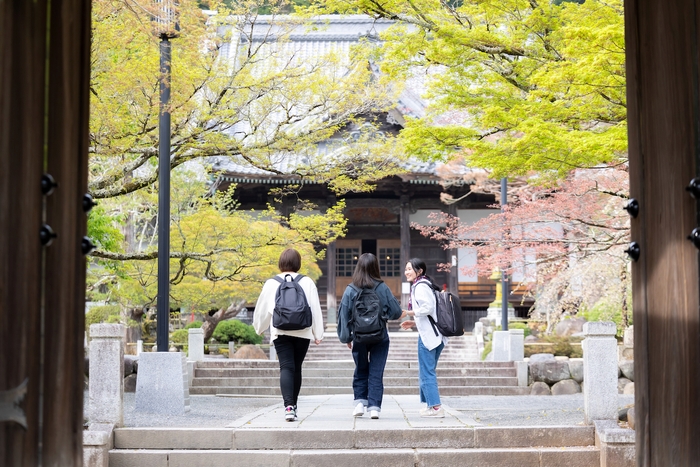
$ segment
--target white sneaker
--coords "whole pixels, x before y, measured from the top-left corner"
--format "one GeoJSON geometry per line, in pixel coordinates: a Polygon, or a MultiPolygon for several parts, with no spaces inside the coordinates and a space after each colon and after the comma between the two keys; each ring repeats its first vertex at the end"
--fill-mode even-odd
{"type": "Polygon", "coordinates": [[[353,417],[358,417],[362,416],[365,412],[365,408],[362,402],[361,402],[357,404],[353,411],[353,417]]]}
{"type": "Polygon", "coordinates": [[[436,418],[445,418],[445,413],[444,408],[440,407],[436,410],[433,406],[428,408],[421,411],[421,417],[436,418]]]}
{"type": "Polygon", "coordinates": [[[379,411],[375,410],[371,410],[370,413],[371,420],[372,419],[378,419],[379,417],[379,411]]]}
{"type": "Polygon", "coordinates": [[[285,420],[289,422],[297,420],[296,419],[296,411],[294,407],[292,406],[287,406],[285,409],[285,420]]]}

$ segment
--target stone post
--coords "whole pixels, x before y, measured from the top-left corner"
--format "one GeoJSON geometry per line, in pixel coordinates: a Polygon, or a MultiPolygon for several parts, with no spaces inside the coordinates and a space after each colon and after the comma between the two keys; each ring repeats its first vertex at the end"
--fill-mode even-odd
{"type": "Polygon", "coordinates": [[[142,354],[139,359],[139,370],[137,374],[135,401],[135,408],[136,412],[174,415],[180,415],[190,411],[188,367],[185,354],[180,352],[151,352],[142,354]]]}
{"type": "Polygon", "coordinates": [[[204,360],[204,330],[200,328],[189,328],[188,331],[188,360],[192,361],[196,361],[200,362],[204,360]]]}
{"type": "Polygon", "coordinates": [[[83,432],[83,467],[109,467],[109,452],[111,445],[110,434],[103,431],[94,431],[88,430],[83,432]]]}
{"type": "Polygon", "coordinates": [[[123,423],[124,364],[125,326],[120,324],[92,324],[90,328],[89,386],[88,417],[90,423],[105,424],[121,427],[123,423]]]}
{"type": "Polygon", "coordinates": [[[615,338],[616,328],[614,322],[588,322],[584,324],[583,331],[585,338],[582,343],[584,364],[583,369],[584,373],[583,384],[585,419],[587,424],[591,424],[596,420],[617,420],[618,415],[617,404],[618,395],[617,386],[618,367],[617,362],[617,342],[615,338]]]}
{"type": "Polygon", "coordinates": [[[510,361],[510,335],[509,331],[494,331],[492,338],[492,353],[494,362],[501,362],[510,361]]]}
{"type": "Polygon", "coordinates": [[[509,361],[513,361],[515,362],[524,360],[524,329],[509,329],[509,361]]]}
{"type": "Polygon", "coordinates": [[[473,335],[475,336],[476,340],[477,347],[477,351],[479,358],[482,358],[484,347],[484,341],[483,330],[484,332],[483,324],[479,321],[474,323],[473,335]]]}

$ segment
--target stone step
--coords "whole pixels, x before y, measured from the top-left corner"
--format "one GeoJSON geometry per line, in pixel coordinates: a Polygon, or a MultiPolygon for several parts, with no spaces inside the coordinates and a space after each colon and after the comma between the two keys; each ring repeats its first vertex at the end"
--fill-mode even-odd
{"type": "MultiPolygon", "coordinates": [[[[193,379],[192,386],[211,386],[234,387],[257,386],[268,386],[275,387],[279,386],[279,374],[275,376],[263,377],[219,378],[202,378],[198,377],[193,379]]],[[[475,377],[453,376],[438,376],[438,386],[517,386],[518,382],[516,377],[475,377]]],[[[351,375],[344,377],[335,376],[329,377],[303,377],[303,385],[312,387],[341,386],[351,387],[353,379],[351,375]]],[[[384,375],[383,382],[385,387],[402,386],[409,386],[418,387],[419,383],[417,374],[410,377],[393,377],[384,375]]]]}
{"type": "MultiPolygon", "coordinates": [[[[250,428],[246,427],[230,428],[116,428],[114,434],[114,449],[204,450],[209,449],[250,450],[312,449],[326,450],[341,449],[422,448],[478,448],[482,449],[544,447],[590,447],[595,445],[595,432],[593,426],[563,426],[495,427],[475,426],[415,428],[400,430],[402,436],[396,436],[396,431],[384,428],[348,429],[328,429],[324,430],[296,428],[290,423],[288,427],[272,428],[250,428]]],[[[366,423],[381,423],[381,420],[366,423]]]]}
{"type": "MultiPolygon", "coordinates": [[[[258,360],[222,359],[207,359],[201,362],[197,362],[197,368],[279,368],[278,362],[273,360],[258,360]]],[[[442,358],[438,364],[438,370],[442,368],[514,368],[513,362],[462,362],[442,361],[442,358]]],[[[354,362],[349,357],[348,359],[334,360],[304,361],[304,368],[354,368],[354,362]]],[[[386,366],[387,369],[394,368],[418,368],[418,361],[415,359],[406,361],[388,360],[386,366]]]]}
{"type": "MultiPolygon", "coordinates": [[[[279,368],[196,368],[194,376],[196,379],[201,378],[259,377],[279,377],[279,368]]],[[[437,377],[458,376],[481,377],[516,377],[516,368],[437,368],[437,377]]],[[[354,373],[354,368],[303,368],[303,377],[352,377],[354,373]]],[[[417,375],[417,368],[387,368],[384,372],[384,377],[409,377],[417,375]]]]}
{"type": "MultiPolygon", "coordinates": [[[[257,386],[190,386],[190,395],[238,395],[261,396],[280,396],[279,379],[277,385],[257,386]]],[[[530,395],[530,387],[521,387],[516,385],[504,386],[445,386],[439,385],[440,395],[449,396],[492,395],[530,395]]],[[[353,394],[351,382],[343,386],[312,386],[303,384],[300,393],[302,395],[347,394],[353,394]]],[[[418,393],[418,385],[412,386],[385,386],[384,395],[413,395],[418,393]]]]}
{"type": "Polygon", "coordinates": [[[109,467],[159,466],[170,467],[354,467],[371,465],[375,467],[420,466],[461,467],[473,465],[483,467],[560,467],[565,466],[588,467],[600,467],[600,451],[594,447],[564,447],[539,448],[463,449],[395,449],[387,448],[368,451],[364,449],[330,450],[273,450],[261,451],[239,450],[112,450],[109,454],[109,467]]]}
{"type": "Polygon", "coordinates": [[[312,466],[353,467],[371,465],[375,467],[411,465],[462,466],[469,465],[509,467],[558,467],[562,466],[595,467],[600,466],[600,454],[594,443],[594,431],[592,427],[462,427],[458,428],[419,428],[398,431],[383,429],[349,430],[232,429],[228,428],[206,429],[180,428],[164,429],[142,428],[122,428],[115,430],[114,447],[109,454],[110,467],[140,466],[144,465],[176,467],[263,466],[312,466]]]}

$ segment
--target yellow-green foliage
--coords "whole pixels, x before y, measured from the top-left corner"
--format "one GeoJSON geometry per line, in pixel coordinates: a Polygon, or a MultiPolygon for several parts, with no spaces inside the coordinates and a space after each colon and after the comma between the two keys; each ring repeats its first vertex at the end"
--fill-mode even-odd
{"type": "Polygon", "coordinates": [[[440,0],[422,0],[407,2],[403,0],[316,0],[305,12],[310,15],[321,12],[360,13],[399,21],[382,36],[386,42],[380,55],[385,78],[400,83],[411,74],[423,77],[427,82],[426,98],[431,102],[425,117],[408,123],[400,138],[408,153],[429,159],[442,158],[458,152],[464,156],[468,166],[492,169],[494,177],[538,172],[544,177],[561,177],[572,169],[625,159],[627,146],[623,0],[588,0],[583,3],[518,0],[444,2],[440,0]]]}
{"type": "Polygon", "coordinates": [[[108,323],[120,323],[120,307],[117,305],[103,305],[101,306],[92,306],[85,316],[86,323],[85,323],[87,332],[89,333],[89,328],[91,324],[108,323]]]}

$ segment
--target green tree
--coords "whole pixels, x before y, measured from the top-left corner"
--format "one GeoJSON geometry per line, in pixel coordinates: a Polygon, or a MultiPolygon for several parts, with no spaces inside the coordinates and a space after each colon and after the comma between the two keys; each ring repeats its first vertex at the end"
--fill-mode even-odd
{"type": "MultiPolygon", "coordinates": [[[[388,138],[378,139],[370,128],[353,141],[345,141],[336,158],[317,154],[317,144],[334,136],[348,124],[384,109],[391,100],[389,89],[376,82],[368,65],[369,52],[361,48],[348,54],[328,53],[302,60],[284,52],[291,33],[304,27],[302,19],[277,15],[290,9],[291,3],[281,0],[244,0],[233,2],[207,1],[200,4],[219,12],[215,15],[202,11],[196,2],[179,2],[180,37],[173,40],[171,100],[171,267],[171,304],[203,311],[218,310],[208,326],[235,315],[256,294],[263,280],[275,273],[278,255],[286,247],[296,247],[304,257],[304,273],[316,279],[321,274],[314,260],[324,254],[311,245],[322,246],[345,233],[342,201],[318,213],[317,208],[299,199],[297,212],[284,219],[271,209],[265,213],[240,213],[225,195],[210,196],[216,190],[206,164],[209,157],[229,157],[238,163],[298,179],[301,183],[277,194],[296,194],[305,178],[326,184],[337,193],[372,189],[372,181],[399,172],[399,156],[388,138]],[[274,23],[260,17],[262,13],[274,15],[274,23]]],[[[90,170],[89,191],[101,203],[90,216],[89,234],[96,242],[88,289],[94,297],[121,304],[136,321],[154,302],[156,295],[156,269],[159,85],[159,39],[152,33],[152,2],[144,0],[94,0],[93,5],[93,35],[91,71],[90,170]]]]}
{"type": "MultiPolygon", "coordinates": [[[[329,139],[355,118],[383,110],[391,101],[388,88],[377,83],[368,64],[368,52],[359,48],[348,55],[336,52],[301,58],[285,45],[293,31],[304,30],[303,20],[273,14],[274,22],[258,18],[261,6],[278,13],[289,5],[285,0],[244,0],[229,3],[230,7],[213,0],[208,5],[219,13],[207,16],[194,2],[180,2],[181,36],[173,40],[171,100],[171,168],[176,169],[188,161],[215,156],[229,156],[242,164],[276,173],[328,183],[330,188],[340,192],[352,189],[368,189],[367,182],[399,171],[391,144],[369,141],[370,136],[343,143],[342,157],[326,157],[316,151],[316,143],[329,139]],[[349,174],[348,167],[361,166],[362,177],[349,174]],[[368,147],[381,147],[381,151],[369,151],[368,147]]],[[[95,0],[93,8],[90,147],[91,155],[89,189],[95,198],[108,198],[128,194],[152,185],[157,181],[159,94],[159,39],[152,33],[148,2],[144,0],[95,0]]]]}
{"type": "Polygon", "coordinates": [[[443,159],[460,154],[468,166],[489,169],[494,177],[537,174],[546,179],[563,177],[573,169],[601,164],[615,164],[625,161],[627,146],[624,59],[623,0],[589,0],[584,3],[525,0],[467,0],[456,2],[437,0],[317,0],[305,13],[310,15],[322,12],[361,13],[398,22],[383,35],[384,44],[381,55],[381,69],[389,81],[401,82],[411,78],[410,87],[418,80],[426,83],[425,97],[430,104],[423,118],[409,121],[400,136],[407,153],[429,159],[443,159]]]}

